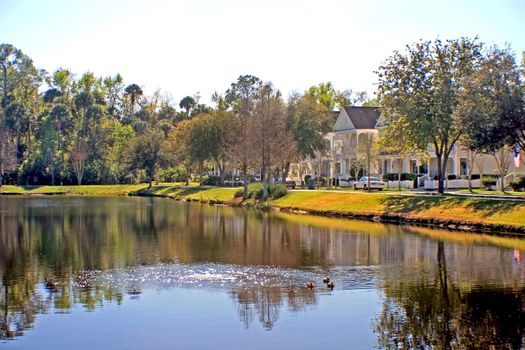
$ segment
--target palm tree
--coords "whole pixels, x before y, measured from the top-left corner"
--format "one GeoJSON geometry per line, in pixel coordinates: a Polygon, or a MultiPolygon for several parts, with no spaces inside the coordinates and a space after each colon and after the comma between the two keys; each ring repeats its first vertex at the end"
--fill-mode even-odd
{"type": "Polygon", "coordinates": [[[129,95],[131,100],[131,109],[132,115],[134,112],[134,107],[135,103],[139,97],[143,95],[143,92],[141,88],[136,84],[129,84],[125,89],[125,95],[129,95]]]}

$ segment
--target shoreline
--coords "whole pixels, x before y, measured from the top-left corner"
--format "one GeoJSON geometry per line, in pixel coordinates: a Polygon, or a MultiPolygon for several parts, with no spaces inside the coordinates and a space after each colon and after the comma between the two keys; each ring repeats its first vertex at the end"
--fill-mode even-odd
{"type": "Polygon", "coordinates": [[[443,229],[468,233],[479,233],[505,235],[517,235],[520,237],[525,237],[525,226],[502,225],[496,224],[488,224],[476,222],[469,222],[454,220],[424,219],[407,216],[387,214],[380,215],[361,213],[350,213],[335,211],[311,210],[307,210],[288,207],[273,207],[272,210],[297,214],[314,215],[334,218],[353,219],[388,224],[405,225],[443,229]]]}
{"type": "Polygon", "coordinates": [[[319,191],[290,191],[282,198],[261,202],[250,199],[242,202],[240,198],[232,198],[237,188],[186,186],[179,184],[161,184],[148,189],[145,184],[140,185],[44,186],[30,188],[7,186],[0,188],[0,196],[53,196],[57,195],[74,196],[134,196],[168,198],[180,201],[199,202],[203,204],[260,209],[337,218],[352,219],[391,224],[420,226],[464,232],[472,232],[499,235],[516,235],[523,236],[525,232],[525,201],[499,200],[480,198],[463,198],[454,195],[436,196],[410,196],[399,194],[363,193],[319,191]]]}
{"type": "Polygon", "coordinates": [[[348,219],[354,219],[372,222],[390,224],[420,226],[469,233],[478,233],[504,235],[517,235],[520,237],[525,237],[525,225],[521,226],[512,225],[496,224],[451,219],[445,220],[434,218],[419,218],[408,215],[392,214],[354,213],[334,210],[314,209],[307,209],[299,207],[282,206],[276,205],[271,202],[257,203],[252,200],[248,200],[244,202],[232,200],[228,201],[217,201],[205,199],[199,199],[176,196],[172,196],[168,194],[159,194],[137,192],[129,195],[143,197],[155,197],[172,199],[177,201],[190,202],[219,206],[236,207],[251,209],[269,210],[296,214],[301,215],[310,215],[335,218],[348,219]]]}

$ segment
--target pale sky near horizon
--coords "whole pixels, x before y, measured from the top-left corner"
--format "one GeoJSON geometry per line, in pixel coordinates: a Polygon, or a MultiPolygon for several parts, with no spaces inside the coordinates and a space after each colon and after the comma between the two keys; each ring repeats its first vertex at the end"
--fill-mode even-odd
{"type": "Polygon", "coordinates": [[[337,89],[365,90],[372,96],[377,78],[373,71],[393,52],[421,39],[428,40],[479,36],[480,41],[501,46],[509,44],[520,60],[525,47],[525,0],[480,1],[368,0],[327,0],[323,1],[301,0],[270,0],[262,1],[238,0],[150,1],[130,0],[46,0],[0,0],[0,43],[11,43],[33,59],[36,66],[51,72],[60,67],[68,68],[78,76],[89,70],[100,76],[122,74],[126,84],[137,83],[150,93],[157,89],[169,94],[176,103],[184,96],[199,92],[207,104],[213,91],[223,92],[242,74],[253,74],[265,81],[272,81],[285,95],[294,90],[301,91],[321,82],[332,81],[337,89]]]}

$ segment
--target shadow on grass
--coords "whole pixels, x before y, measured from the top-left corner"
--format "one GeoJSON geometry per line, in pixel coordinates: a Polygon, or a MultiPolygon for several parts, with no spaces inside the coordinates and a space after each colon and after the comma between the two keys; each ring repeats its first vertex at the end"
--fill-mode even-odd
{"type": "Polygon", "coordinates": [[[140,194],[157,195],[163,194],[164,195],[173,194],[177,196],[188,196],[197,194],[208,189],[208,187],[192,186],[191,187],[183,186],[158,185],[148,189],[149,188],[141,189],[136,192],[140,194]]]}
{"type": "Polygon", "coordinates": [[[177,193],[178,195],[183,196],[195,195],[196,194],[207,190],[210,188],[206,187],[195,186],[193,187],[188,187],[178,188],[181,190],[177,191],[177,193]]]}
{"type": "Polygon", "coordinates": [[[45,186],[43,185],[21,185],[17,186],[19,187],[26,191],[30,191],[35,190],[39,188],[45,186]]]}
{"type": "Polygon", "coordinates": [[[524,203],[510,200],[477,199],[465,198],[461,198],[453,196],[435,196],[430,197],[412,196],[387,196],[382,201],[389,213],[404,214],[417,213],[435,208],[443,210],[462,207],[468,210],[473,210],[481,217],[488,217],[513,210],[517,207],[525,205],[524,203]]]}

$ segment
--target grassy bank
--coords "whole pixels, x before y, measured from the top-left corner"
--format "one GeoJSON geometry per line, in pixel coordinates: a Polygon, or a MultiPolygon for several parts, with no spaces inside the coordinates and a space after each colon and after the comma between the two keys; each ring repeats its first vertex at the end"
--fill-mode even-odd
{"type": "Polygon", "coordinates": [[[138,195],[160,196],[173,198],[186,199],[204,202],[225,202],[232,201],[237,188],[210,187],[206,186],[182,186],[161,185],[157,186],[154,186],[150,189],[143,189],[135,193],[138,195]]]}
{"type": "Polygon", "coordinates": [[[409,196],[390,194],[357,194],[312,191],[308,192],[291,192],[286,196],[272,202],[273,206],[284,208],[318,212],[334,212],[365,215],[386,215],[407,218],[440,221],[446,222],[450,221],[498,225],[507,225],[521,227],[525,227],[525,202],[506,200],[499,200],[479,198],[462,198],[455,196],[409,196]]]}
{"type": "MultiPolygon", "coordinates": [[[[391,193],[337,192],[315,191],[291,191],[286,196],[267,202],[270,206],[283,209],[304,211],[317,214],[328,214],[371,218],[374,216],[401,221],[437,224],[441,223],[483,225],[496,225],[519,228],[517,231],[525,230],[525,202],[512,200],[501,200],[482,198],[465,198],[457,196],[435,196],[407,195],[391,193]]],[[[222,188],[202,186],[183,186],[179,184],[161,184],[150,189],[144,184],[134,185],[59,186],[44,186],[34,187],[4,186],[0,188],[0,193],[4,192],[26,194],[63,193],[67,195],[104,196],[117,196],[132,193],[139,195],[159,196],[196,201],[216,203],[239,204],[239,199],[235,200],[233,196],[237,188],[222,188]]],[[[254,204],[252,199],[248,204],[254,204]]]]}
{"type": "Polygon", "coordinates": [[[74,185],[70,186],[11,186],[9,185],[0,187],[0,194],[18,194],[22,195],[55,194],[77,195],[90,196],[124,196],[131,192],[140,190],[148,186],[144,184],[134,184],[132,185],[84,185],[78,186],[74,185]]]}

